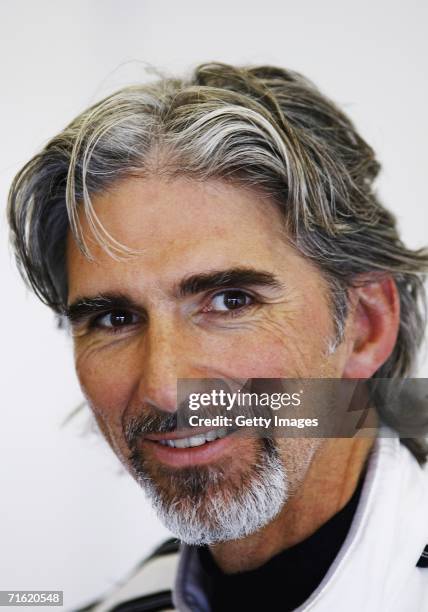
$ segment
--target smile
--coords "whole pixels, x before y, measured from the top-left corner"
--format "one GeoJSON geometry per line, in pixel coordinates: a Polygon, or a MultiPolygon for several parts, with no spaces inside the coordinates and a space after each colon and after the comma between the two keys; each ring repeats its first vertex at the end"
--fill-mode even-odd
{"type": "Polygon", "coordinates": [[[225,437],[228,435],[228,431],[224,428],[220,428],[222,429],[212,430],[204,433],[189,437],[184,438],[172,439],[162,439],[158,440],[158,443],[167,446],[175,448],[184,448],[195,447],[203,445],[225,437]]]}
{"type": "Polygon", "coordinates": [[[223,428],[218,428],[196,432],[175,432],[167,434],[151,434],[143,438],[140,443],[142,450],[150,452],[153,459],[167,466],[178,468],[193,465],[206,465],[222,459],[225,455],[235,452],[242,440],[237,438],[233,429],[223,428]]]}

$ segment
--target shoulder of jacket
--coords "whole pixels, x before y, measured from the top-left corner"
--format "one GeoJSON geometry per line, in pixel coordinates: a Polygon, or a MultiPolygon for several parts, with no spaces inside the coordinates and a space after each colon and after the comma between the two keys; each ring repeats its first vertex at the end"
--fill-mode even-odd
{"type": "Polygon", "coordinates": [[[75,611],[76,612],[162,612],[173,610],[172,594],[179,557],[179,540],[169,539],[163,543],[146,559],[139,564],[124,581],[119,584],[105,597],[75,611]]]}

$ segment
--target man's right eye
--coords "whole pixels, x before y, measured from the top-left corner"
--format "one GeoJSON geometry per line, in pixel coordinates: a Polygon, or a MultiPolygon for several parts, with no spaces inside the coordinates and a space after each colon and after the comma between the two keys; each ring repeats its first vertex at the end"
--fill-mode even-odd
{"type": "Polygon", "coordinates": [[[134,313],[127,311],[118,310],[116,311],[111,311],[98,316],[91,321],[91,327],[100,329],[105,329],[115,331],[128,326],[138,323],[139,317],[134,313]]]}

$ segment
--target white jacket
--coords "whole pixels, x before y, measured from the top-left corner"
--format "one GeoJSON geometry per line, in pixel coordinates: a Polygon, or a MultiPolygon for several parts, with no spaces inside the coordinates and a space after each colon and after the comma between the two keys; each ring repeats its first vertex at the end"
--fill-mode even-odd
{"type": "MultiPolygon", "coordinates": [[[[428,541],[428,467],[421,468],[409,450],[401,444],[395,433],[383,427],[371,453],[359,503],[347,536],[335,560],[321,583],[311,596],[296,612],[428,612],[428,567],[417,567],[428,541]]],[[[182,612],[209,612],[209,605],[198,580],[198,563],[194,547],[182,546],[180,554],[172,552],[151,558],[122,586],[95,607],[87,608],[95,612],[111,612],[118,606],[124,610],[178,610],[182,612]],[[135,600],[135,608],[122,605],[135,600]],[[173,604],[169,603],[168,591],[172,591],[173,604]],[[160,600],[156,593],[162,593],[160,600]]],[[[275,602],[275,610],[280,609],[280,602],[275,602]]]]}

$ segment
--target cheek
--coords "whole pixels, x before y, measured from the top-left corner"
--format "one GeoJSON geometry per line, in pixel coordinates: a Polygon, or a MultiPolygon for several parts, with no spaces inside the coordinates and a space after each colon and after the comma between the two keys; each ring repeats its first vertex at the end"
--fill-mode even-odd
{"type": "Polygon", "coordinates": [[[120,351],[102,351],[75,348],[75,362],[76,372],[83,392],[92,410],[102,432],[113,447],[117,450],[117,442],[122,436],[122,416],[128,404],[138,380],[137,373],[132,370],[132,363],[127,358],[126,352],[122,355],[120,351]]]}
{"type": "Polygon", "coordinates": [[[205,364],[203,371],[207,372],[208,377],[244,379],[251,378],[282,378],[303,376],[306,369],[310,366],[300,344],[296,342],[283,329],[283,334],[273,334],[268,331],[262,332],[259,328],[256,333],[248,333],[236,335],[232,338],[228,338],[224,341],[217,341],[207,351],[207,347],[202,347],[201,363],[205,364]]]}
{"type": "Polygon", "coordinates": [[[212,363],[213,369],[218,367],[220,377],[253,378],[278,378],[287,376],[287,372],[290,368],[290,364],[287,358],[287,352],[285,344],[282,340],[276,339],[272,339],[268,334],[264,335],[260,334],[257,336],[248,336],[238,340],[230,346],[227,346],[218,352],[217,357],[212,363]]]}
{"type": "Polygon", "coordinates": [[[220,376],[228,376],[240,378],[291,378],[320,376],[326,364],[326,352],[331,333],[331,325],[329,319],[318,306],[300,304],[294,308],[288,307],[273,315],[248,325],[247,329],[235,332],[228,337],[217,338],[210,347],[202,346],[201,359],[206,361],[209,354],[209,363],[212,368],[217,368],[220,376]]]}

